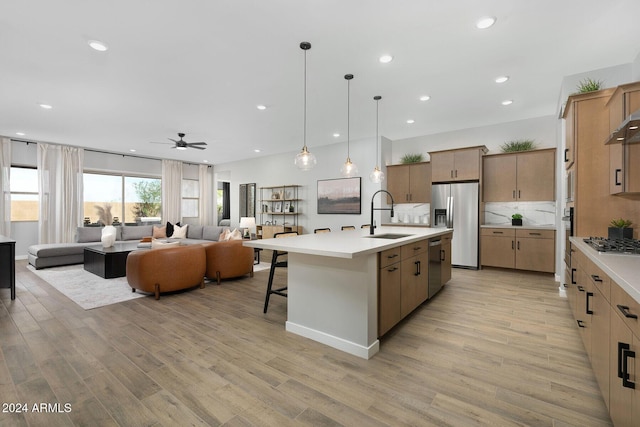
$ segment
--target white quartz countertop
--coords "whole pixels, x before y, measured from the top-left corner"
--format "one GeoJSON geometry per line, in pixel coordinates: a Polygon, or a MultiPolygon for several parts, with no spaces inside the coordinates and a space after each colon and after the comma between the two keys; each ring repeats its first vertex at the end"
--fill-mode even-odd
{"type": "Polygon", "coordinates": [[[510,224],[484,224],[479,227],[484,228],[498,228],[521,229],[536,229],[553,230],[557,229],[555,225],[533,225],[513,226],[510,224]]]}
{"type": "Polygon", "coordinates": [[[571,237],[570,241],[601,269],[636,301],[640,304],[640,258],[636,255],[615,254],[599,252],[584,242],[582,237],[571,237]]]}
{"type": "Polygon", "coordinates": [[[375,235],[388,234],[408,234],[409,236],[395,239],[373,238],[369,237],[369,229],[361,229],[312,234],[305,234],[288,238],[282,238],[260,239],[243,242],[244,246],[266,249],[313,255],[342,258],[350,258],[377,253],[395,247],[425,239],[436,237],[452,232],[452,229],[442,228],[408,227],[401,228],[389,226],[383,226],[375,229],[375,235]]]}

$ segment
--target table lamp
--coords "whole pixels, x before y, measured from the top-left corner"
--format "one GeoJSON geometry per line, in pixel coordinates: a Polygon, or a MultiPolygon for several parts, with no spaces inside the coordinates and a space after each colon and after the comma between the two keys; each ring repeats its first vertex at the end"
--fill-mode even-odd
{"type": "Polygon", "coordinates": [[[255,217],[241,217],[239,226],[240,228],[244,228],[244,238],[250,238],[251,234],[251,229],[255,228],[256,226],[255,217]]]}

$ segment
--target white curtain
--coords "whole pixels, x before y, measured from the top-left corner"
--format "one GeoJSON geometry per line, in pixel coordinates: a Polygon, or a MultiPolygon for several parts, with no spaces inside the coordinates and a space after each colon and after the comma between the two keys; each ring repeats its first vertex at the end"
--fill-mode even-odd
{"type": "Polygon", "coordinates": [[[0,204],[0,235],[7,237],[10,237],[11,224],[11,208],[10,179],[11,157],[11,141],[7,138],[0,138],[0,189],[1,193],[0,204]]]}
{"type": "Polygon", "coordinates": [[[162,217],[164,222],[170,222],[175,223],[181,221],[182,187],[182,162],[171,160],[162,160],[162,217]]]}
{"type": "Polygon", "coordinates": [[[45,144],[38,144],[37,159],[40,203],[39,216],[39,243],[60,243],[73,242],[77,227],[82,225],[83,213],[83,172],[84,150],[76,147],[45,144]]]}
{"type": "Polygon", "coordinates": [[[199,165],[199,211],[200,225],[213,225],[213,213],[212,178],[211,167],[207,165],[199,165]]]}

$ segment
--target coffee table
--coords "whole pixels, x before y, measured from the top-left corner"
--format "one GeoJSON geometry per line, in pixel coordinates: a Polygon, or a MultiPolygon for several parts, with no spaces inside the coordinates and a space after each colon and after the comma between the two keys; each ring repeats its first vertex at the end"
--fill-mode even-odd
{"type": "Polygon", "coordinates": [[[84,249],[84,269],[105,279],[120,277],[126,276],[126,260],[129,253],[137,249],[138,242],[123,242],[119,243],[115,243],[113,247],[105,248],[100,245],[93,246],[89,246],[84,249]]]}

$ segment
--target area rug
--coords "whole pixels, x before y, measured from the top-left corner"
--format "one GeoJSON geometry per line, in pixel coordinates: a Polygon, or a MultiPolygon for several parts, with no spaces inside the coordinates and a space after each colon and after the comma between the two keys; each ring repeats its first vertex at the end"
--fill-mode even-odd
{"type": "Polygon", "coordinates": [[[254,265],[254,272],[262,271],[265,270],[269,270],[271,263],[261,262],[258,264],[254,265]]]}
{"type": "Polygon", "coordinates": [[[76,265],[49,268],[37,270],[28,264],[27,268],[73,301],[85,310],[91,309],[147,296],[147,294],[133,292],[127,282],[126,277],[110,279],[104,279],[85,270],[82,264],[76,265]]]}

